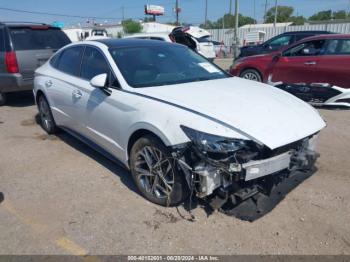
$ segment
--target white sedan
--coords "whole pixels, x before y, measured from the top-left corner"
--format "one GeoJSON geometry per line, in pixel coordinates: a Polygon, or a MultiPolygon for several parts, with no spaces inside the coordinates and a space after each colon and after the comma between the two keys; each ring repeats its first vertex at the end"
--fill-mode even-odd
{"type": "Polygon", "coordinates": [[[230,76],[222,70],[185,46],[158,41],[127,39],[105,39],[71,44],[61,49],[45,64],[36,71],[34,93],[40,114],[42,128],[50,134],[63,129],[112,159],[128,168],[141,194],[150,201],[164,206],[181,204],[193,191],[198,197],[205,197],[230,188],[229,194],[239,202],[247,199],[263,188],[261,184],[266,178],[279,176],[284,179],[298,170],[311,171],[318,155],[313,149],[313,144],[318,132],[325,127],[325,123],[315,109],[288,93],[267,85],[230,76]],[[243,189],[250,194],[239,194],[243,189]]]}

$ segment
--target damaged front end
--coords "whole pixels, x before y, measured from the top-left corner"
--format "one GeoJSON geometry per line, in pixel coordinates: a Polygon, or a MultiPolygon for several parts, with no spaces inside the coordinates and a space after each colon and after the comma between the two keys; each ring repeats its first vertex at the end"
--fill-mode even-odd
{"type": "Polygon", "coordinates": [[[192,143],[175,147],[173,155],[178,161],[179,167],[185,175],[190,189],[196,193],[197,197],[207,200],[213,210],[219,210],[245,220],[254,220],[269,212],[289,192],[297,185],[315,172],[315,162],[319,155],[314,150],[315,135],[285,146],[272,150],[267,147],[248,140],[225,138],[200,132],[187,127],[181,127],[192,143]]]}

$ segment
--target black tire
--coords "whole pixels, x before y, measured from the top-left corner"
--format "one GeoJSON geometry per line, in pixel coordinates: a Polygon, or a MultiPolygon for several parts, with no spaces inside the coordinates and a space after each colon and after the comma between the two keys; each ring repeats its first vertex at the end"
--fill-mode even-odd
{"type": "Polygon", "coordinates": [[[49,134],[54,134],[58,132],[60,130],[59,129],[56,124],[54,119],[48,102],[45,96],[44,95],[40,95],[37,102],[38,104],[40,119],[40,124],[43,129],[49,134]]]}
{"type": "Polygon", "coordinates": [[[259,82],[262,82],[262,78],[260,74],[257,70],[253,69],[248,69],[243,71],[242,71],[240,75],[240,77],[246,79],[259,82]]]}
{"type": "Polygon", "coordinates": [[[133,179],[138,189],[144,197],[153,203],[164,206],[175,206],[181,204],[189,195],[189,189],[185,177],[175,166],[169,150],[162,142],[162,141],[154,136],[147,135],[137,140],[132,147],[130,154],[130,168],[133,179]],[[157,157],[151,157],[153,163],[151,164],[153,171],[149,172],[149,165],[145,159],[145,151],[157,157]],[[171,188],[165,186],[165,181],[166,181],[171,188]],[[171,170],[170,172],[166,172],[169,168],[170,165],[171,170]],[[153,153],[149,151],[153,149],[153,153]],[[158,165],[154,163],[162,163],[158,165]],[[160,185],[153,186],[158,183],[160,185]],[[159,173],[160,173],[162,177],[161,179],[159,173]]]}
{"type": "Polygon", "coordinates": [[[1,93],[0,91],[0,106],[1,106],[5,105],[7,100],[7,96],[6,93],[1,93]]]}

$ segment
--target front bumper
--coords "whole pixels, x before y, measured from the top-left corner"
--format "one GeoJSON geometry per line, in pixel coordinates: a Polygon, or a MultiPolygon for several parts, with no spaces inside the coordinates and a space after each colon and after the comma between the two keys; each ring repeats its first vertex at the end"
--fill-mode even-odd
{"type": "Polygon", "coordinates": [[[179,160],[179,166],[183,171],[186,176],[190,189],[196,192],[197,197],[201,198],[207,201],[212,210],[219,210],[246,220],[254,220],[262,216],[272,209],[287,193],[315,172],[315,162],[320,155],[314,151],[315,142],[317,135],[310,137],[278,149],[277,151],[271,151],[264,154],[265,158],[257,160],[253,160],[243,163],[218,163],[206,158],[202,155],[198,157],[198,153],[194,147],[190,150],[189,155],[193,157],[197,155],[196,161],[185,161],[185,157],[179,160]]]}

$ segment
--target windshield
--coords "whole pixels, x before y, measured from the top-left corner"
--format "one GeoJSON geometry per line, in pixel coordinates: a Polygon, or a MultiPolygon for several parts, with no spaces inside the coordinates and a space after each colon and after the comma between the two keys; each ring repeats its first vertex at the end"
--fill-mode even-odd
{"type": "Polygon", "coordinates": [[[225,78],[230,77],[225,72],[198,54],[186,47],[174,45],[153,45],[155,46],[135,47],[127,47],[110,49],[111,54],[123,76],[129,85],[136,88],[145,87],[168,85],[225,78]]]}

